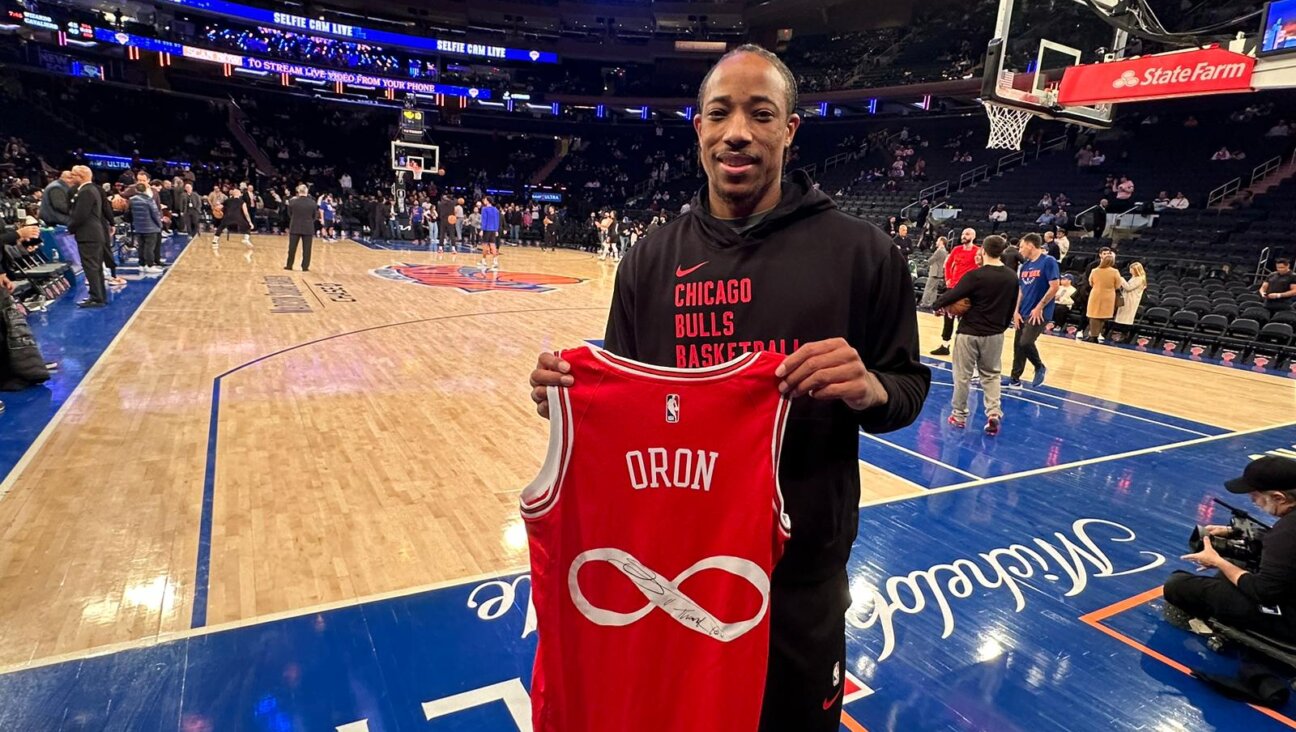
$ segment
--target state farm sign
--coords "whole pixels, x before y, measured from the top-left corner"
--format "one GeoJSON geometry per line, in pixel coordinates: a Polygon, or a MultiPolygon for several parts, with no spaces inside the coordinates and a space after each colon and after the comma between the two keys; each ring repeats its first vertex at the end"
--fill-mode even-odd
{"type": "Polygon", "coordinates": [[[1074,106],[1102,103],[1113,103],[1207,94],[1250,91],[1255,58],[1217,48],[1143,57],[1127,61],[1076,66],[1066,69],[1059,91],[1058,103],[1074,106]]]}

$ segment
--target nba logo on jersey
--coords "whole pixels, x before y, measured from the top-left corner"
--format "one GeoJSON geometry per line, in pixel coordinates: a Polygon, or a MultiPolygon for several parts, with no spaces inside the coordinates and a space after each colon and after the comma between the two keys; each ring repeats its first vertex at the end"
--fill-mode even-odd
{"type": "Polygon", "coordinates": [[[668,394],[666,397],[666,412],[665,419],[667,423],[675,424],[679,422],[679,414],[680,402],[678,394],[668,394]]]}

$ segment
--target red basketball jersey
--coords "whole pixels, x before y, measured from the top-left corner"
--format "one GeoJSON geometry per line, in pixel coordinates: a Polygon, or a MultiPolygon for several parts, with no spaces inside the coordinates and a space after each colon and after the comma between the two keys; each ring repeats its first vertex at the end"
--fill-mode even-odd
{"type": "Polygon", "coordinates": [[[781,397],[774,372],[783,356],[753,352],[716,367],[686,370],[655,367],[624,359],[588,346],[560,352],[575,379],[572,388],[549,388],[550,448],[540,475],[522,494],[521,504],[528,531],[539,641],[532,685],[533,725],[540,732],[748,732],[757,729],[764,690],[769,643],[769,579],[790,531],[777,482],[777,467],[789,401],[781,397]]]}

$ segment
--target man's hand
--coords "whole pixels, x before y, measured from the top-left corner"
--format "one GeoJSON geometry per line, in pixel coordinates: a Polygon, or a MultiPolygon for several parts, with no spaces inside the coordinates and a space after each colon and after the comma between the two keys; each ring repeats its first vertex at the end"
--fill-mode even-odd
{"type": "Polygon", "coordinates": [[[1204,527],[1204,529],[1209,536],[1225,537],[1229,536],[1233,531],[1230,526],[1209,525],[1204,527]]]}
{"type": "Polygon", "coordinates": [[[1193,562],[1199,565],[1202,569],[1213,568],[1217,568],[1224,562],[1210,541],[1205,541],[1202,551],[1195,553],[1181,556],[1181,559],[1193,562]]]}
{"type": "Polygon", "coordinates": [[[548,386],[570,386],[574,384],[574,377],[570,375],[570,364],[560,359],[553,352],[544,352],[539,355],[536,367],[530,375],[529,383],[532,388],[531,397],[536,404],[538,414],[546,419],[550,417],[547,391],[548,386]]]}
{"type": "Polygon", "coordinates": [[[0,274],[0,286],[4,287],[9,293],[13,293],[15,289],[15,285],[5,274],[0,274]]]}
{"type": "Polygon", "coordinates": [[[1023,320],[1020,314],[1020,312],[1015,310],[1013,314],[1013,318],[1012,322],[1013,328],[1017,329],[1021,328],[1023,324],[1023,320]]]}
{"type": "Polygon", "coordinates": [[[1037,306],[1032,309],[1029,315],[1029,322],[1034,325],[1039,325],[1044,322],[1043,311],[1040,306],[1037,306]]]}
{"type": "Polygon", "coordinates": [[[860,411],[887,403],[888,395],[877,378],[864,365],[857,351],[841,338],[831,339],[805,344],[784,360],[774,374],[783,380],[779,386],[780,392],[795,397],[806,395],[822,400],[842,399],[850,408],[860,411]]]}
{"type": "Polygon", "coordinates": [[[20,240],[26,240],[38,238],[40,235],[40,227],[37,225],[26,225],[18,228],[17,233],[20,240]]]}

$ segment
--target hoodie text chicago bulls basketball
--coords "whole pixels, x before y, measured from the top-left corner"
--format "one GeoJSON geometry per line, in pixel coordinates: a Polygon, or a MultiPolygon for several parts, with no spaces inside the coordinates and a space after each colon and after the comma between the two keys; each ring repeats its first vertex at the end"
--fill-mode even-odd
{"type": "Polygon", "coordinates": [[[781,202],[755,225],[740,231],[707,213],[705,186],[692,203],[690,211],[639,241],[620,265],[604,346],[613,353],[649,364],[681,368],[716,366],[748,351],[774,351],[788,355],[803,344],[835,337],[846,338],[887,391],[889,403],[863,412],[854,411],[842,402],[799,398],[793,404],[786,430],[779,476],[793,531],[774,576],[774,583],[812,583],[842,574],[857,530],[859,494],[858,429],[879,433],[902,428],[916,419],[929,388],[931,372],[919,362],[917,324],[911,278],[903,255],[876,226],[840,211],[827,195],[813,188],[804,172],[785,175],[781,202]]]}

